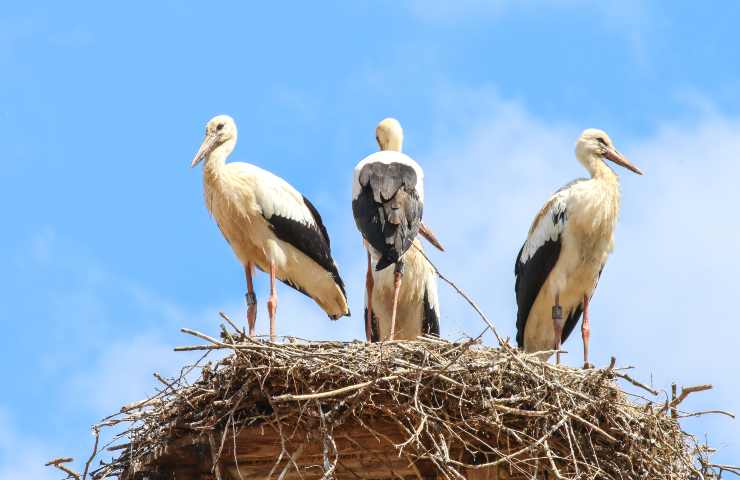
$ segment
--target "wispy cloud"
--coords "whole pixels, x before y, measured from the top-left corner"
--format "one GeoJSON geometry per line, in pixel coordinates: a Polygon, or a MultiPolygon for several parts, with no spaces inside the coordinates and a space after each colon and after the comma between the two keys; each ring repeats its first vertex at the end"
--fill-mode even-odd
{"type": "Polygon", "coordinates": [[[512,14],[523,13],[534,16],[542,14],[543,10],[553,14],[561,13],[565,15],[582,14],[589,18],[588,22],[602,26],[610,31],[617,33],[627,41],[637,65],[644,69],[650,69],[646,37],[660,20],[650,13],[648,5],[640,0],[606,0],[599,2],[591,2],[582,0],[460,0],[453,2],[442,0],[415,0],[406,3],[411,14],[423,22],[441,25],[457,25],[467,22],[490,22],[502,19],[512,14]]]}
{"type": "MultiPolygon", "coordinates": [[[[666,122],[651,137],[614,139],[619,147],[648,173],[642,178],[620,170],[623,192],[622,218],[617,233],[617,247],[606,268],[592,306],[592,349],[596,360],[603,364],[614,354],[622,364],[636,364],[643,379],[653,378],[656,386],[666,389],[673,380],[685,385],[711,381],[717,389],[687,401],[686,408],[725,408],[740,412],[740,389],[733,367],[738,328],[731,301],[739,294],[735,278],[740,267],[740,224],[735,220],[738,197],[735,179],[740,175],[740,119],[713,114],[682,124],[666,122]]],[[[475,295],[505,335],[514,335],[513,263],[533,216],[551,192],[571,179],[586,175],[573,155],[573,144],[582,127],[545,123],[516,103],[503,100],[493,91],[447,90],[440,94],[439,132],[456,131],[461,133],[439,139],[437,145],[418,155],[426,159],[427,191],[426,217],[446,244],[448,253],[435,256],[441,267],[475,295]],[[466,129],[458,129],[451,121],[465,124],[466,129]]],[[[480,323],[460,299],[446,292],[443,298],[443,331],[448,335],[481,331],[480,323]]],[[[729,421],[708,420],[688,424],[698,435],[708,431],[711,440],[727,446],[722,458],[740,455],[740,429],[729,421]]],[[[576,334],[567,344],[575,365],[580,355],[580,340],[576,334]]]]}

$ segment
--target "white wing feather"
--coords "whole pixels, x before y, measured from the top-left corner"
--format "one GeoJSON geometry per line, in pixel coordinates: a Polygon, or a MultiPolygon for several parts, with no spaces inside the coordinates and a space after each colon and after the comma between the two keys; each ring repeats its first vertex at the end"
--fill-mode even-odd
{"type": "Polygon", "coordinates": [[[255,195],[255,200],[260,209],[263,216],[268,219],[276,215],[298,221],[310,226],[315,226],[315,220],[304,202],[303,195],[283,179],[266,170],[250,164],[235,162],[227,164],[246,177],[253,177],[252,188],[255,195]]]}
{"type": "Polygon", "coordinates": [[[555,193],[548,201],[538,214],[533,223],[528,236],[521,253],[520,262],[525,263],[548,241],[557,241],[565,228],[567,221],[567,215],[566,211],[567,203],[568,189],[566,188],[555,193]]]}

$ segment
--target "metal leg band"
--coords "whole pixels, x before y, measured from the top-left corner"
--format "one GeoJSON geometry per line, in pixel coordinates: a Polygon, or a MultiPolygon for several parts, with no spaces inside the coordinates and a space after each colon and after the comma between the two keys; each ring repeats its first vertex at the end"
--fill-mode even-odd
{"type": "Polygon", "coordinates": [[[257,301],[256,296],[254,292],[250,292],[252,293],[246,293],[245,296],[246,300],[246,304],[249,306],[256,305],[257,301]]]}

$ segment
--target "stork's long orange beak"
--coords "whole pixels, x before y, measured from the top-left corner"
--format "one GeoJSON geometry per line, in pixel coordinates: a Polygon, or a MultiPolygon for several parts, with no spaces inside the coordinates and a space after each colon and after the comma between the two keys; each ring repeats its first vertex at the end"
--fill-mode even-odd
{"type": "Polygon", "coordinates": [[[431,230],[430,228],[423,223],[421,223],[419,229],[419,234],[420,234],[435,247],[441,251],[444,251],[444,247],[437,239],[435,234],[431,230]]]}
{"type": "Polygon", "coordinates": [[[642,170],[632,163],[625,157],[620,153],[614,149],[610,148],[607,148],[605,154],[604,152],[604,157],[618,165],[619,165],[639,175],[643,175],[642,170]]]}
{"type": "Polygon", "coordinates": [[[210,153],[213,149],[215,145],[217,138],[215,135],[206,134],[205,138],[202,143],[198,151],[193,159],[191,164],[191,168],[194,167],[210,153]]]}

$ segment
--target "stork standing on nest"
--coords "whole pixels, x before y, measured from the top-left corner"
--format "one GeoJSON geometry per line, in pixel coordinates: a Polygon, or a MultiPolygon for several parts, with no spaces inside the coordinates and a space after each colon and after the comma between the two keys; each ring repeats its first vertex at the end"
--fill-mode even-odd
{"type": "Polygon", "coordinates": [[[366,278],[367,312],[365,316],[366,336],[369,341],[372,337],[373,288],[374,284],[373,270],[380,271],[393,265],[393,299],[387,340],[393,340],[394,336],[399,295],[404,269],[404,256],[419,232],[439,249],[443,249],[430,229],[422,224],[423,203],[424,199],[423,170],[413,159],[402,153],[403,133],[400,123],[391,117],[380,122],[376,129],[376,140],[381,150],[359,161],[354,170],[352,206],[356,224],[364,239],[368,252],[368,268],[366,278]]]}
{"type": "Polygon", "coordinates": [[[365,317],[370,319],[370,341],[375,342],[385,338],[392,338],[396,340],[414,340],[421,335],[432,335],[439,336],[439,326],[440,310],[437,292],[437,275],[434,269],[424,256],[421,244],[417,238],[404,255],[404,280],[398,294],[397,314],[398,320],[391,335],[392,314],[394,305],[395,283],[394,269],[388,268],[372,271],[373,289],[367,292],[365,299],[365,317]]]}
{"type": "Polygon", "coordinates": [[[275,340],[275,321],[277,302],[276,278],[311,298],[333,319],[350,314],[343,282],[331,255],[329,237],[319,213],[309,200],[281,178],[254,165],[239,162],[225,163],[237,143],[237,128],[233,118],[220,114],[208,122],[204,140],[192,162],[193,167],[205,158],[204,175],[204,190],[206,204],[225,238],[244,267],[247,286],[246,302],[249,334],[254,336],[256,319],[256,296],[254,292],[252,277],[255,266],[270,275],[270,294],[267,304],[270,321],[270,339],[275,340]]]}
{"type": "MultiPolygon", "coordinates": [[[[642,176],[642,171],[616,150],[607,134],[598,129],[586,129],[576,143],[576,157],[591,175],[591,179],[580,179],[570,183],[552,195],[535,218],[526,241],[520,251],[515,264],[515,290],[518,307],[517,322],[517,344],[528,352],[560,350],[561,343],[565,341],[583,314],[582,333],[584,348],[584,366],[588,368],[590,328],[588,308],[602,270],[613,247],[613,234],[617,221],[620,203],[620,190],[618,176],[606,163],[607,159],[642,176]]],[[[557,362],[561,359],[558,351],[557,362]]]]}

